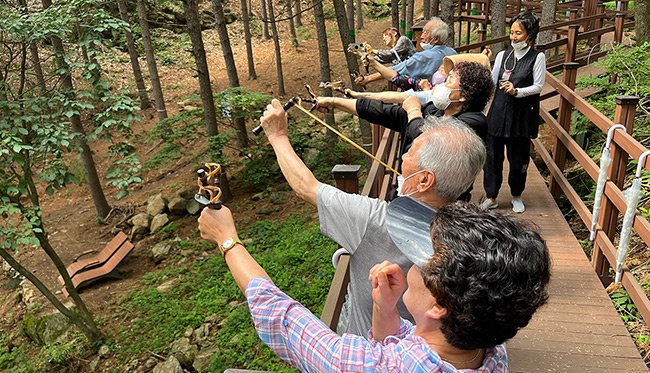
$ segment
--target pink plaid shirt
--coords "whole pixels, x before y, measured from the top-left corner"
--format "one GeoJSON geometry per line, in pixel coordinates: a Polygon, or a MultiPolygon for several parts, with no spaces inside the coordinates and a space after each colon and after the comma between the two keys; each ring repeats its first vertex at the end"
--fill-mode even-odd
{"type": "MultiPolygon", "coordinates": [[[[374,341],[370,330],[368,339],[359,336],[347,334],[340,336],[333,332],[319,319],[303,306],[278,289],[269,279],[255,278],[247,285],[246,292],[250,311],[259,336],[277,355],[290,364],[306,372],[332,372],[336,371],[355,372],[458,372],[456,368],[441,359],[437,352],[431,349],[424,339],[414,335],[415,327],[409,322],[403,319],[397,335],[387,337],[382,341],[374,341]]],[[[508,372],[508,365],[505,344],[487,349],[482,366],[476,370],[461,370],[460,372],[508,372]]]]}

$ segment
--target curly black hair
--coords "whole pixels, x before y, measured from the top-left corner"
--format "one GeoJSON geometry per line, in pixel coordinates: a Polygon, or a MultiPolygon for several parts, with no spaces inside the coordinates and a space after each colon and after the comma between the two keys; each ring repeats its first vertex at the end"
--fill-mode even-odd
{"type": "Polygon", "coordinates": [[[478,62],[460,62],[454,65],[454,69],[457,73],[459,77],[461,94],[466,100],[463,110],[465,112],[481,112],[487,104],[491,96],[494,86],[490,70],[478,62]]]}
{"type": "Polygon", "coordinates": [[[511,19],[511,25],[517,22],[525,29],[528,35],[527,41],[531,41],[534,43],[536,40],[537,35],[539,31],[539,20],[534,14],[529,11],[523,11],[511,19]]]}
{"type": "Polygon", "coordinates": [[[431,231],[434,254],[430,261],[420,270],[425,284],[435,298],[437,303],[448,311],[441,321],[441,331],[448,342],[455,347],[468,350],[472,349],[493,347],[513,337],[519,329],[526,326],[537,309],[548,301],[547,285],[550,279],[550,259],[546,244],[536,231],[513,216],[482,210],[477,206],[458,202],[439,209],[431,224],[431,231]]]}

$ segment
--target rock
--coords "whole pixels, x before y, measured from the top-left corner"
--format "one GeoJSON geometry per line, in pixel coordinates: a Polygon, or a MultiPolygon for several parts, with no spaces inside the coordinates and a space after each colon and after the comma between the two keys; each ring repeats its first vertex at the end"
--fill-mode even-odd
{"type": "Polygon", "coordinates": [[[252,201],[257,201],[263,199],[264,197],[265,192],[259,192],[261,193],[254,194],[251,198],[252,201]]]}
{"type": "Polygon", "coordinates": [[[219,320],[219,316],[216,314],[212,314],[208,316],[207,316],[204,321],[206,323],[213,324],[219,320]]]}
{"type": "Polygon", "coordinates": [[[168,206],[168,210],[169,210],[171,214],[178,215],[183,215],[187,212],[186,207],[187,209],[188,200],[179,196],[175,196],[169,201],[168,206]]]}
{"type": "Polygon", "coordinates": [[[194,330],[190,325],[184,332],[184,337],[191,339],[194,335],[194,330]]]}
{"type": "Polygon", "coordinates": [[[96,372],[96,371],[101,359],[98,355],[96,358],[92,360],[89,364],[89,368],[91,372],[96,372]]]}
{"type": "Polygon", "coordinates": [[[178,280],[175,278],[161,284],[156,288],[158,292],[162,293],[166,293],[170,291],[174,286],[178,280]]]}
{"type": "Polygon", "coordinates": [[[110,353],[110,349],[109,346],[104,344],[104,345],[101,346],[98,352],[98,357],[102,358],[106,358],[108,357],[110,353]]]}
{"type": "Polygon", "coordinates": [[[210,345],[211,345],[210,336],[210,324],[206,323],[204,323],[198,328],[194,330],[194,332],[195,342],[200,346],[198,347],[204,348],[210,345]]]}
{"type": "Polygon", "coordinates": [[[172,247],[172,242],[168,241],[164,241],[155,245],[152,249],[152,258],[154,263],[158,264],[164,260],[168,257],[172,247]]]}
{"type": "Polygon", "coordinates": [[[67,318],[56,310],[55,312],[43,315],[36,315],[29,312],[26,312],[23,318],[22,328],[25,335],[33,341],[41,345],[51,344],[64,339],[67,335],[67,333],[71,326],[71,324],[67,318]]]}
{"type": "Polygon", "coordinates": [[[153,369],[153,373],[184,373],[180,363],[176,357],[171,356],[165,361],[157,364],[153,369]]]}
{"type": "Polygon", "coordinates": [[[203,207],[200,203],[193,199],[187,201],[186,209],[187,213],[191,215],[195,215],[200,211],[201,211],[203,207]]]}
{"type": "Polygon", "coordinates": [[[132,217],[129,222],[133,227],[131,233],[131,238],[138,236],[142,236],[146,234],[149,230],[150,220],[151,222],[151,217],[146,213],[141,213],[132,217]]]}
{"type": "Polygon", "coordinates": [[[197,187],[195,182],[194,185],[190,188],[188,187],[183,189],[177,193],[177,195],[187,200],[189,200],[194,199],[194,195],[195,195],[197,191],[197,187]]]}
{"type": "Polygon", "coordinates": [[[164,227],[170,220],[169,219],[167,214],[162,213],[157,215],[153,218],[151,222],[150,229],[151,233],[154,234],[164,227]]]}
{"type": "Polygon", "coordinates": [[[158,363],[158,359],[151,357],[149,357],[145,362],[143,365],[143,369],[146,371],[149,371],[153,369],[158,363]]]}
{"type": "Polygon", "coordinates": [[[151,216],[156,216],[162,213],[166,209],[167,205],[167,200],[160,194],[156,194],[158,195],[154,196],[147,201],[147,207],[146,212],[151,216]]]}
{"type": "Polygon", "coordinates": [[[218,352],[218,348],[214,347],[211,348],[203,349],[198,352],[194,361],[193,366],[194,370],[200,373],[202,372],[206,372],[209,367],[210,369],[211,363],[211,358],[214,354],[218,352]]]}
{"type": "Polygon", "coordinates": [[[26,279],[23,279],[19,285],[21,288],[22,299],[25,305],[29,308],[34,307],[40,304],[37,294],[39,294],[32,283],[26,279]]]}
{"type": "Polygon", "coordinates": [[[261,215],[270,215],[279,211],[279,209],[277,206],[273,205],[272,206],[264,207],[259,208],[256,212],[256,214],[261,215]]]}
{"type": "Polygon", "coordinates": [[[191,368],[195,358],[198,353],[198,346],[190,344],[190,339],[186,337],[182,337],[175,341],[170,344],[170,355],[174,356],[179,361],[181,366],[187,369],[191,368]]]}

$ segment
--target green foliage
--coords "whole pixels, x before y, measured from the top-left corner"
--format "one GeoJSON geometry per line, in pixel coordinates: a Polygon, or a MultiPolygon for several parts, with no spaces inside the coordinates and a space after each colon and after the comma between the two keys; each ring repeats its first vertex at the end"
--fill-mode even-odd
{"type": "Polygon", "coordinates": [[[78,355],[83,349],[83,344],[85,340],[82,335],[78,335],[74,338],[71,338],[65,342],[52,344],[43,346],[42,351],[43,354],[47,359],[50,364],[64,364],[71,358],[78,355]]]}
{"type": "Polygon", "coordinates": [[[365,13],[369,18],[377,20],[383,19],[391,16],[391,5],[390,1],[384,0],[371,0],[365,3],[367,10],[365,13]]]}
{"type": "Polygon", "coordinates": [[[200,127],[203,123],[203,108],[193,110],[184,111],[158,122],[155,129],[147,138],[147,142],[158,141],[163,142],[160,148],[144,165],[144,170],[165,166],[181,158],[184,154],[182,150],[187,141],[201,137],[204,133],[200,127]]]}
{"type": "MultiPolygon", "coordinates": [[[[120,300],[120,309],[129,313],[132,323],[116,336],[116,353],[119,359],[124,360],[133,356],[163,351],[171,341],[177,338],[189,327],[196,328],[201,325],[206,317],[213,314],[218,316],[220,327],[215,337],[215,343],[220,347],[212,359],[211,371],[221,371],[226,368],[236,367],[250,369],[281,371],[291,370],[278,357],[259,340],[252,324],[244,298],[228,270],[223,259],[215,250],[212,257],[204,261],[195,261],[191,273],[176,266],[167,269],[148,273],[142,280],[142,285],[120,300]],[[168,293],[160,293],[156,289],[160,284],[173,279],[177,282],[168,293]]],[[[317,224],[309,224],[296,216],[282,222],[260,221],[254,224],[246,236],[254,240],[246,246],[251,253],[265,268],[278,286],[317,314],[321,311],[334,270],[329,263],[335,244],[321,235],[317,224]]],[[[183,250],[190,248],[205,250],[205,242],[198,239],[180,240],[179,247],[183,250]]]]}
{"type": "Polygon", "coordinates": [[[625,323],[637,322],[641,318],[637,308],[634,304],[628,293],[625,290],[621,289],[610,294],[610,297],[613,303],[619,314],[625,323]]]}

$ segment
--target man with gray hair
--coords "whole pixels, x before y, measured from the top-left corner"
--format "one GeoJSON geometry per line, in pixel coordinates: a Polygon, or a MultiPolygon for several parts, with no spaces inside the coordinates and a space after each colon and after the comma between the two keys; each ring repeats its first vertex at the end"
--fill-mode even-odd
{"type": "MultiPolygon", "coordinates": [[[[388,202],[356,194],[350,194],[318,181],[294,151],[288,137],[286,114],[279,101],[273,100],[264,113],[261,123],[274,150],[281,169],[290,186],[300,197],[318,208],[321,231],[350,252],[350,282],[348,290],[349,314],[347,325],[339,325],[339,331],[365,336],[371,327],[372,313],[372,290],[367,281],[369,270],[377,263],[388,260],[401,266],[406,272],[412,264],[394,243],[385,225],[388,202]]],[[[466,125],[454,118],[443,119],[429,116],[426,130],[414,140],[411,148],[402,156],[403,192],[434,208],[440,207],[455,201],[473,182],[483,166],[486,156],[483,141],[466,125]]],[[[401,301],[397,306],[402,317],[412,319],[401,301]]]]}
{"type": "MultiPolygon", "coordinates": [[[[417,52],[408,59],[389,68],[378,63],[371,64],[378,72],[365,76],[360,76],[355,79],[356,84],[363,86],[371,82],[385,79],[394,83],[407,79],[431,79],[432,75],[437,71],[442,63],[444,56],[455,55],[456,51],[452,48],[445,45],[447,39],[449,34],[449,26],[438,17],[434,17],[424,25],[420,39],[420,45],[422,51],[417,52]]],[[[368,65],[371,61],[362,61],[368,65]]]]}

